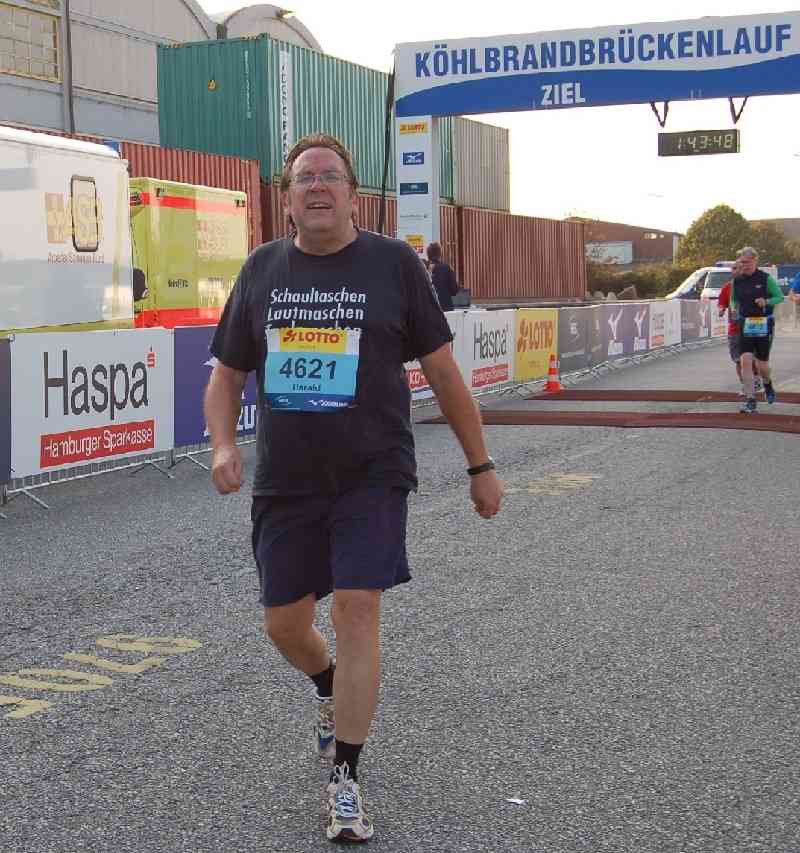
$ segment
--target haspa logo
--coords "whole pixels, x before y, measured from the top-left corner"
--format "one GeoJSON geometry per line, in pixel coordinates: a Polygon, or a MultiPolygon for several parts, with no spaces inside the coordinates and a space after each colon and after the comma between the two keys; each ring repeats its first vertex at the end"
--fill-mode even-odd
{"type": "Polygon", "coordinates": [[[522,353],[539,350],[552,349],[555,336],[554,323],[550,320],[538,320],[534,321],[523,319],[520,321],[517,345],[517,353],[522,353]]]}
{"type": "Polygon", "coordinates": [[[51,365],[49,352],[43,352],[44,418],[50,417],[51,391],[61,390],[59,414],[78,416],[92,413],[107,414],[112,422],[118,413],[130,407],[136,409],[148,406],[148,370],[156,368],[156,354],[151,350],[147,353],[145,361],[138,361],[129,366],[123,362],[106,365],[97,363],[92,367],[70,363],[68,349],[63,349],[61,355],[60,376],[55,365],[51,365]]]}
{"type": "Polygon", "coordinates": [[[475,328],[474,337],[473,358],[482,360],[503,358],[508,356],[508,328],[484,330],[482,320],[475,328]]]}

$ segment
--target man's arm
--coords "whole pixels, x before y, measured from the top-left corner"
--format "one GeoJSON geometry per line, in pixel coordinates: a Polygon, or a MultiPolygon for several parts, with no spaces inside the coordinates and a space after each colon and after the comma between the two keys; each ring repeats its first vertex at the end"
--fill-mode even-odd
{"type": "Polygon", "coordinates": [[[229,367],[218,361],[213,370],[205,393],[204,410],[213,450],[212,459],[212,480],[219,493],[224,494],[238,491],[243,481],[241,455],[235,443],[237,425],[241,408],[241,396],[247,377],[247,373],[229,367]]]}
{"type": "MultiPolygon", "coordinates": [[[[448,343],[426,356],[420,358],[421,366],[445,417],[461,445],[470,468],[488,461],[489,457],[486,447],[478,408],[465,384],[448,343]]],[[[477,512],[484,518],[490,518],[498,512],[503,494],[503,486],[493,469],[471,477],[470,493],[477,512]]]]}
{"type": "Polygon", "coordinates": [[[766,304],[773,307],[783,302],[784,298],[783,294],[777,281],[772,276],[768,276],[768,280],[767,284],[768,290],[768,296],[766,304]]]}

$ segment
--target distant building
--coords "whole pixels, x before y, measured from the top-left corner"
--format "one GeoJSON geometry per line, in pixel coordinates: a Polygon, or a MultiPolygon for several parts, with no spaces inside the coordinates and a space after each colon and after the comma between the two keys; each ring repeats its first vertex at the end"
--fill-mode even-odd
{"type": "Polygon", "coordinates": [[[274,5],[260,4],[210,18],[196,0],[101,0],[0,0],[0,123],[89,134],[158,144],[157,45],[255,35],[265,32],[277,39],[320,50],[318,42],[291,13],[274,5]]]}
{"type": "Polygon", "coordinates": [[[777,218],[775,219],[770,219],[752,220],[752,224],[769,224],[778,228],[784,236],[787,241],[800,241],[800,219],[796,218],[777,218]]]}
{"type": "Polygon", "coordinates": [[[600,221],[583,217],[569,217],[567,221],[582,222],[584,226],[584,238],[587,260],[618,265],[622,271],[638,265],[658,263],[671,263],[683,234],[660,229],[600,221]]]}

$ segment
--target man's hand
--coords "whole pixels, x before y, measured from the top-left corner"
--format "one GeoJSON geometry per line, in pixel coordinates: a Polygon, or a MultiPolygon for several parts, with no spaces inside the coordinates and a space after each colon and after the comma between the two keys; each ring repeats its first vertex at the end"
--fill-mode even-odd
{"type": "Polygon", "coordinates": [[[239,491],[243,481],[243,469],[240,450],[235,444],[230,446],[222,446],[214,450],[212,462],[212,480],[217,491],[223,495],[239,491]]]}
{"type": "Polygon", "coordinates": [[[495,470],[490,470],[470,477],[470,495],[476,510],[483,518],[489,519],[498,513],[504,493],[504,487],[497,475],[495,470]]]}
{"type": "Polygon", "coordinates": [[[759,297],[754,300],[757,305],[762,308],[762,309],[766,307],[767,300],[763,297],[759,297]]]}

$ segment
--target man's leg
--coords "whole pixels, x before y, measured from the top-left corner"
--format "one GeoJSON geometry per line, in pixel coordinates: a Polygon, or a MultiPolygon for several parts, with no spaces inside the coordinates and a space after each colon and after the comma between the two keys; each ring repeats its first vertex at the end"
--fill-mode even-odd
{"type": "Polygon", "coordinates": [[[291,604],[264,608],[264,617],[265,631],[277,649],[292,666],[309,676],[313,676],[327,669],[330,664],[330,654],[325,640],[313,624],[316,606],[316,596],[311,594],[291,604]]]}
{"type": "Polygon", "coordinates": [[[380,675],[379,629],[381,590],[335,590],[332,608],[332,619],[336,634],[337,664],[334,680],[334,692],[336,711],[336,739],[346,744],[361,745],[366,740],[377,704],[380,675]]]}
{"type": "Polygon", "coordinates": [[[746,400],[744,406],[739,410],[743,413],[752,413],[756,411],[756,406],[754,384],[753,361],[753,352],[743,352],[740,359],[742,372],[744,393],[746,400]]]}

